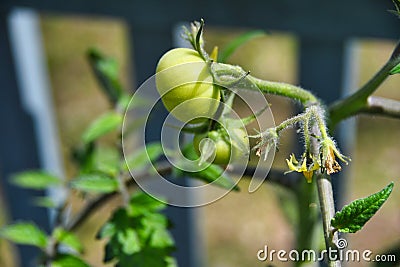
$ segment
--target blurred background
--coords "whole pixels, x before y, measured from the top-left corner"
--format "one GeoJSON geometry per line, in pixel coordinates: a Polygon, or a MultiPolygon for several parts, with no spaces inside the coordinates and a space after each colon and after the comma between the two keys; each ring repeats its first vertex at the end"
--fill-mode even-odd
{"type": "MultiPolygon", "coordinates": [[[[46,167],[39,155],[43,150],[37,136],[40,116],[33,118],[26,106],[23,90],[18,89],[21,85],[16,55],[17,46],[13,34],[13,18],[26,13],[37,25],[35,34],[40,42],[45,76],[48,80],[48,102],[53,110],[53,124],[59,145],[60,168],[65,178],[73,177],[75,169],[70,160],[71,147],[79,142],[81,134],[89,122],[109,108],[107,101],[99,89],[84,55],[88,48],[96,47],[118,60],[121,66],[121,77],[126,88],[133,90],[154,73],[158,57],[177,44],[176,28],[183,23],[204,18],[206,23],[204,36],[208,52],[215,46],[221,47],[248,30],[261,29],[268,33],[244,45],[230,58],[229,63],[240,65],[257,77],[300,85],[314,92],[327,103],[352,92],[367,81],[388,59],[400,34],[399,20],[386,11],[393,8],[390,1],[336,1],[322,4],[317,1],[306,3],[286,0],[279,3],[272,1],[233,2],[217,1],[193,4],[178,1],[170,5],[157,1],[109,3],[105,1],[81,3],[77,1],[58,6],[50,1],[6,1],[1,5],[0,71],[3,84],[0,95],[2,126],[0,153],[0,226],[18,219],[40,220],[43,228],[48,227],[47,211],[34,209],[28,202],[33,193],[16,189],[6,181],[11,173],[26,169],[46,167]],[[36,147],[27,151],[25,145],[30,139],[36,147]]],[[[191,217],[176,225],[183,227],[174,230],[175,234],[193,237],[179,239],[186,244],[177,243],[178,250],[190,250],[188,261],[198,265],[180,265],[191,267],[266,266],[257,260],[256,253],[266,245],[271,248],[288,250],[294,247],[294,230],[280,209],[279,202],[285,191],[267,182],[256,193],[232,192],[215,203],[193,210],[189,215],[182,211],[172,213],[172,222],[181,220],[180,216],[191,217]]],[[[396,186],[400,181],[400,141],[400,121],[393,119],[361,115],[346,121],[337,133],[339,144],[353,160],[341,178],[339,207],[352,200],[374,193],[393,180],[396,184],[391,197],[374,218],[358,233],[346,236],[350,248],[369,249],[376,254],[400,243],[400,192],[396,186]]],[[[102,208],[77,231],[86,246],[85,259],[94,266],[102,266],[102,243],[94,239],[96,233],[108,216],[117,201],[102,208]]],[[[295,104],[280,97],[267,96],[277,124],[298,110],[295,104]]],[[[296,145],[294,130],[285,133],[272,167],[285,170],[285,162],[296,145]]],[[[22,266],[24,262],[15,247],[0,239],[0,266],[22,266]]],[[[400,100],[400,75],[388,79],[374,95],[400,100]]],[[[80,198],[71,198],[77,209],[81,203],[80,198]]],[[[291,266],[291,263],[273,262],[274,266],[291,266]]],[[[364,263],[348,263],[348,266],[369,266],[364,263]]],[[[240,186],[246,190],[248,181],[242,179],[240,186]]]]}

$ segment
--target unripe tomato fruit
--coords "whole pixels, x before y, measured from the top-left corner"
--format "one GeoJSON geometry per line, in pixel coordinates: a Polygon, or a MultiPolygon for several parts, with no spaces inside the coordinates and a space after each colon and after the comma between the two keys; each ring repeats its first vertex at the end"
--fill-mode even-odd
{"type": "Polygon", "coordinates": [[[217,110],[220,97],[220,92],[217,86],[213,86],[213,78],[205,62],[195,50],[186,48],[177,48],[169,51],[162,56],[158,63],[156,70],[156,87],[161,96],[162,101],[167,110],[178,119],[184,122],[195,123],[203,123],[205,119],[213,116],[217,110]],[[174,111],[173,109],[186,101],[190,101],[178,108],[174,111]]]}
{"type": "Polygon", "coordinates": [[[212,163],[220,165],[226,165],[231,162],[234,162],[242,158],[242,159],[246,157],[246,151],[242,151],[239,147],[245,147],[247,151],[249,146],[249,140],[245,129],[241,128],[233,129],[234,132],[242,143],[237,147],[230,144],[222,135],[222,133],[217,130],[212,131],[205,133],[195,134],[193,141],[194,148],[197,154],[200,156],[200,144],[203,139],[208,138],[214,142],[215,146],[215,157],[212,163]],[[230,158],[232,154],[232,159],[230,158]]]}

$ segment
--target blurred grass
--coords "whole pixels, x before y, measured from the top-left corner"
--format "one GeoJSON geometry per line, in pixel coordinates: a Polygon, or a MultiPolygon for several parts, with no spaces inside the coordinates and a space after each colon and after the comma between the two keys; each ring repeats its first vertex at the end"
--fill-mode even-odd
{"type": "MultiPolygon", "coordinates": [[[[75,170],[70,161],[70,148],[78,143],[81,134],[89,122],[109,108],[106,100],[98,88],[84,56],[87,48],[95,46],[116,58],[122,65],[122,77],[125,84],[131,82],[129,75],[129,52],[125,27],[122,22],[108,19],[85,19],[78,17],[43,16],[42,21],[43,36],[50,74],[58,127],[62,144],[62,151],[68,177],[74,176],[75,170]]],[[[205,236],[207,262],[206,266],[211,267],[240,266],[266,266],[256,260],[256,252],[265,245],[275,249],[289,249],[293,247],[293,232],[278,206],[275,187],[267,184],[251,195],[245,192],[249,181],[243,180],[239,183],[243,189],[241,193],[230,193],[221,200],[200,209],[201,214],[200,223],[205,236]]],[[[400,239],[400,212],[398,208],[400,201],[400,191],[398,187],[400,168],[398,161],[400,154],[400,125],[399,120],[360,116],[357,120],[357,136],[351,166],[351,175],[348,179],[348,201],[365,196],[377,191],[394,179],[396,183],[393,194],[378,214],[366,226],[360,233],[347,237],[350,248],[369,249],[376,252],[400,239]]],[[[258,77],[297,84],[297,45],[295,36],[279,33],[273,33],[264,37],[254,40],[243,46],[232,57],[229,63],[238,64],[258,77]]],[[[359,45],[360,61],[360,84],[364,83],[386,60],[393,46],[393,42],[367,40],[359,45]]],[[[111,210],[118,202],[118,199],[100,210],[84,225],[78,231],[86,246],[85,257],[94,266],[102,266],[102,243],[94,240],[94,235],[102,223],[110,214],[111,210]]],[[[215,44],[221,47],[244,30],[207,27],[205,35],[209,52],[215,44]]],[[[293,102],[277,97],[267,96],[277,124],[294,113],[293,102]]],[[[277,168],[287,168],[284,159],[288,157],[294,144],[295,130],[290,130],[284,136],[273,166],[277,168]]],[[[376,94],[400,100],[400,75],[389,79],[376,94]]],[[[10,252],[0,241],[0,266],[11,266],[6,255],[10,252]]],[[[78,195],[71,199],[74,211],[84,203],[78,195]]],[[[289,263],[273,263],[279,266],[290,266],[289,263]]],[[[0,223],[4,219],[4,215],[0,215],[0,223]]],[[[351,266],[362,266],[358,263],[351,266]]]]}

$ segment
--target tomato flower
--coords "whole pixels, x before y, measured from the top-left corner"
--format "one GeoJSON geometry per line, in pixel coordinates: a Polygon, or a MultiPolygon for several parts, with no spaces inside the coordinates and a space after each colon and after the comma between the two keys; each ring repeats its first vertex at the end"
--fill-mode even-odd
{"type": "Polygon", "coordinates": [[[315,170],[317,170],[320,168],[320,164],[318,162],[315,158],[315,157],[310,156],[307,158],[306,154],[303,154],[302,158],[301,158],[300,162],[297,160],[294,154],[290,154],[290,159],[286,159],[287,164],[289,169],[290,170],[284,173],[289,173],[294,171],[303,173],[308,183],[312,183],[312,178],[315,170]],[[309,165],[307,160],[308,158],[310,163],[309,165]]]}
{"type": "Polygon", "coordinates": [[[337,161],[336,162],[336,157],[346,164],[346,166],[351,159],[347,157],[340,153],[340,152],[336,146],[335,142],[330,138],[328,138],[320,141],[320,148],[322,160],[322,164],[325,168],[328,175],[341,171],[341,167],[337,161]]]}

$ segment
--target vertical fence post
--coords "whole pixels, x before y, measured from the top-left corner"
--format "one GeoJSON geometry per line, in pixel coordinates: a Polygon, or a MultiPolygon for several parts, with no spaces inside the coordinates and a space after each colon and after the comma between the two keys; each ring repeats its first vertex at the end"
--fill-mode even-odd
{"type": "MultiPolygon", "coordinates": [[[[0,119],[1,123],[0,140],[0,179],[7,204],[11,220],[22,220],[33,221],[45,230],[49,230],[49,222],[46,209],[37,207],[30,204],[32,198],[43,195],[43,193],[35,191],[23,189],[9,184],[7,180],[12,174],[29,169],[36,169],[40,168],[38,151],[32,119],[23,107],[20,93],[17,83],[14,61],[12,57],[8,21],[9,12],[5,10],[0,10],[0,56],[2,63],[0,66],[0,79],[2,87],[0,91],[0,119]]],[[[38,253],[38,250],[32,247],[22,247],[18,246],[20,262],[20,266],[34,266],[34,260],[38,253]]]]}
{"type": "MultiPolygon", "coordinates": [[[[303,37],[300,40],[300,62],[299,66],[300,74],[300,85],[312,91],[327,104],[328,104],[338,99],[342,96],[342,89],[344,85],[344,74],[345,44],[344,40],[331,40],[321,38],[303,37]]],[[[344,192],[346,179],[345,181],[343,173],[337,173],[332,180],[336,202],[341,205],[344,192]]],[[[342,142],[346,145],[345,139],[350,138],[353,131],[350,129],[347,135],[336,135],[340,147],[342,142]]]]}

